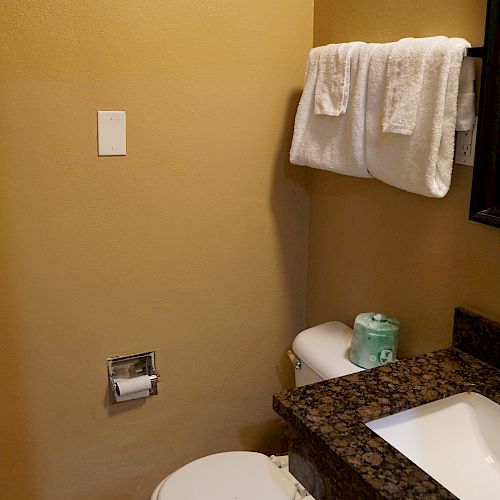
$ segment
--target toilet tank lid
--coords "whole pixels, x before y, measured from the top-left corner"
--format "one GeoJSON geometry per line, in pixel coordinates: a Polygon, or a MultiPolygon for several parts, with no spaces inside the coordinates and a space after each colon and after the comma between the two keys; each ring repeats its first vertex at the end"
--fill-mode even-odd
{"type": "Polygon", "coordinates": [[[364,370],[351,362],[349,358],[349,354],[352,336],[352,329],[343,323],[338,321],[332,321],[309,328],[297,335],[293,343],[292,348],[295,354],[321,377],[325,380],[358,372],[364,370]]]}
{"type": "Polygon", "coordinates": [[[196,460],[182,467],[166,478],[159,490],[155,500],[232,500],[236,498],[243,500],[265,499],[270,500],[291,500],[296,497],[297,487],[283,475],[265,454],[253,452],[234,451],[210,455],[196,460]]]}

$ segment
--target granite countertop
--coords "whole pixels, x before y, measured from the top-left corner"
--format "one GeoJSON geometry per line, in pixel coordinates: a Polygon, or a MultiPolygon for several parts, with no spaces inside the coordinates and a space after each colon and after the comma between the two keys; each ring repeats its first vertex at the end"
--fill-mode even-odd
{"type": "MultiPolygon", "coordinates": [[[[363,491],[363,498],[409,499],[414,498],[456,498],[451,493],[366,426],[365,422],[380,418],[449,396],[470,390],[484,395],[500,404],[500,370],[454,347],[404,360],[385,366],[279,393],[273,397],[273,407],[307,446],[311,446],[324,462],[336,464],[336,468],[348,468],[352,477],[364,484],[358,487],[358,491],[363,491]]],[[[303,472],[294,470],[291,453],[291,472],[297,475],[299,480],[304,481],[303,472]]],[[[346,498],[362,498],[352,493],[342,496],[346,498]]],[[[329,494],[322,493],[319,497],[328,498],[329,494]]],[[[345,484],[334,488],[350,488],[345,484]]]]}

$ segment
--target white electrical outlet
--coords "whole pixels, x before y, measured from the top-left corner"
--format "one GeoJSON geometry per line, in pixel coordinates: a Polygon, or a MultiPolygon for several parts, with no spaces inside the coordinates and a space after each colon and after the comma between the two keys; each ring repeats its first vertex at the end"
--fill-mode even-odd
{"type": "Polygon", "coordinates": [[[474,166],[474,156],[476,139],[477,123],[477,116],[474,123],[474,127],[472,131],[460,131],[456,133],[455,154],[455,163],[470,166],[474,166]]]}

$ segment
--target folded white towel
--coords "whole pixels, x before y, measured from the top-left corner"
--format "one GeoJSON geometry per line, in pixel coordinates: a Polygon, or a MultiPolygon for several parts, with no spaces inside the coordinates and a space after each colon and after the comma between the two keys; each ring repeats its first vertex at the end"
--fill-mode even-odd
{"type": "Polygon", "coordinates": [[[315,97],[314,114],[318,115],[337,116],[341,114],[345,114],[349,98],[351,57],[353,49],[361,44],[361,42],[349,42],[351,43],[333,44],[318,48],[319,55],[318,62],[318,70],[315,87],[315,97]]]}
{"type": "Polygon", "coordinates": [[[460,74],[458,96],[456,131],[468,131],[473,129],[475,118],[475,94],[474,90],[475,68],[474,59],[470,57],[466,57],[463,61],[460,74]]]}
{"type": "Polygon", "coordinates": [[[392,44],[379,45],[371,56],[368,79],[366,133],[366,167],[372,176],[393,186],[415,193],[432,197],[444,197],[449,190],[453,163],[459,77],[463,57],[466,49],[470,44],[465,39],[453,38],[443,40],[434,44],[425,62],[421,94],[414,129],[411,135],[384,133],[382,125],[383,102],[387,72],[387,64],[392,44]]]}
{"type": "Polygon", "coordinates": [[[376,44],[358,43],[352,48],[350,62],[350,81],[349,100],[345,113],[338,116],[314,115],[315,95],[315,89],[318,72],[318,64],[321,47],[313,49],[309,55],[305,85],[296,116],[290,158],[291,163],[335,172],[358,177],[370,177],[365,165],[365,127],[367,80],[368,70],[371,53],[376,44]]]}
{"type": "Polygon", "coordinates": [[[383,131],[387,133],[394,133],[408,135],[412,134],[414,129],[420,100],[426,59],[434,44],[446,40],[446,37],[431,37],[427,38],[408,38],[402,39],[390,45],[387,64],[386,87],[383,114],[383,131]]]}

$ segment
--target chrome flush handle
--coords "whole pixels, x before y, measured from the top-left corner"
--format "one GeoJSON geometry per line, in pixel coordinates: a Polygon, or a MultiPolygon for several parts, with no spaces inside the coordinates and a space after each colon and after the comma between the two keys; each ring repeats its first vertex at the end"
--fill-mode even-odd
{"type": "Polygon", "coordinates": [[[289,350],[287,352],[288,356],[293,364],[295,369],[300,370],[302,366],[301,360],[297,357],[293,351],[289,350]]]}

